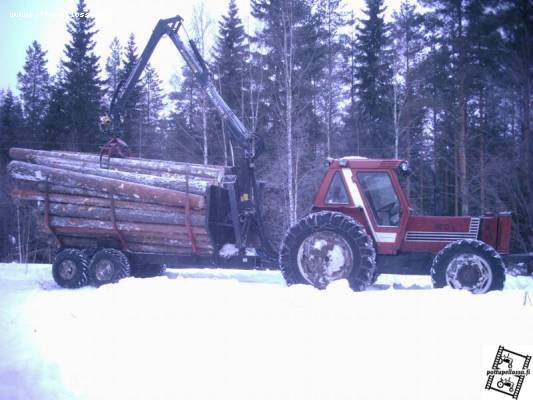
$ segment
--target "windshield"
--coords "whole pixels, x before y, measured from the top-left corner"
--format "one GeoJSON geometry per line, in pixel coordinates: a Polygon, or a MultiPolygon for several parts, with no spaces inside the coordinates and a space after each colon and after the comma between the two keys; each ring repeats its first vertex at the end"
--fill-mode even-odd
{"type": "Polygon", "coordinates": [[[332,180],[329,188],[325,198],[325,204],[348,204],[349,202],[348,195],[345,187],[339,172],[336,172],[332,180]]]}
{"type": "Polygon", "coordinates": [[[399,226],[400,220],[400,204],[399,199],[393,186],[389,175],[385,172],[359,172],[357,175],[361,187],[372,210],[378,225],[385,226],[399,226]]]}

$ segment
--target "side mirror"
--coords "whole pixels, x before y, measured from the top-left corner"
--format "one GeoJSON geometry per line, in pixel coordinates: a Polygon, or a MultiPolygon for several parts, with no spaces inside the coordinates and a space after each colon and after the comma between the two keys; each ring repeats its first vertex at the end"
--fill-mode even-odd
{"type": "Polygon", "coordinates": [[[412,171],[407,161],[402,161],[398,167],[397,169],[400,176],[405,177],[411,175],[412,171]]]}

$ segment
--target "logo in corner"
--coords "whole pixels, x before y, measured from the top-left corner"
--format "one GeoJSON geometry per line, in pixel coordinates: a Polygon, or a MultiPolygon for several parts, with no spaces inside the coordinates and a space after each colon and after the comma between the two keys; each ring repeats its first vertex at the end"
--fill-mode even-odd
{"type": "Polygon", "coordinates": [[[505,348],[499,345],[491,370],[486,371],[488,378],[485,388],[488,390],[494,390],[503,394],[510,396],[514,399],[518,399],[524,380],[530,373],[529,365],[531,360],[531,356],[518,353],[505,348]]]}

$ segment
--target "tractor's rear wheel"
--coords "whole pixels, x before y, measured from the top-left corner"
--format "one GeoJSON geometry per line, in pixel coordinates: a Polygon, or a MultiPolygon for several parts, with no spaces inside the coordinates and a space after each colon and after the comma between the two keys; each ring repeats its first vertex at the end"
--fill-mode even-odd
{"type": "Polygon", "coordinates": [[[93,256],[89,265],[89,272],[90,280],[93,285],[98,287],[105,284],[118,282],[119,280],[129,276],[131,268],[127,256],[122,252],[116,249],[109,248],[105,248],[97,251],[93,256]]]}
{"type": "Polygon", "coordinates": [[[55,256],[52,268],[53,277],[56,283],[62,287],[69,288],[78,288],[87,285],[89,281],[88,274],[88,260],[83,251],[71,248],[60,250],[55,256]]]}
{"type": "Polygon", "coordinates": [[[321,211],[307,216],[303,218],[289,230],[281,244],[279,260],[281,271],[288,285],[297,284],[309,284],[321,289],[327,287],[330,282],[341,279],[347,279],[352,289],[356,291],[363,290],[370,285],[376,269],[375,252],[372,241],[363,227],[350,217],[339,212],[321,211]]]}
{"type": "Polygon", "coordinates": [[[447,285],[453,288],[467,290],[473,293],[484,293],[494,290],[503,290],[505,279],[505,267],[502,259],[495,249],[482,241],[469,239],[465,239],[450,243],[437,254],[432,263],[431,274],[434,288],[441,288],[447,285]]]}

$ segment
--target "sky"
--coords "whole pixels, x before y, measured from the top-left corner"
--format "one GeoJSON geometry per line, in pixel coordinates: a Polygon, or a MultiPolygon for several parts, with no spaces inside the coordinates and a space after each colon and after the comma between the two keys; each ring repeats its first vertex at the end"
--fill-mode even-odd
{"type": "MultiPolygon", "coordinates": [[[[0,0],[0,89],[10,88],[16,92],[17,81],[16,76],[24,64],[26,48],[36,39],[47,52],[48,68],[51,74],[55,73],[63,53],[65,44],[69,39],[66,27],[71,12],[75,11],[77,0],[0,0]]],[[[131,31],[135,34],[140,54],[158,20],[180,14],[185,20],[185,26],[190,34],[193,10],[203,5],[208,16],[212,21],[212,35],[216,34],[221,16],[227,13],[228,0],[190,0],[186,1],[172,0],[86,0],[90,13],[95,19],[97,32],[95,36],[96,44],[95,52],[100,58],[102,70],[109,52],[109,46],[115,35],[124,45],[131,31]]],[[[150,60],[163,81],[165,88],[169,88],[172,75],[181,70],[182,60],[170,41],[162,39],[150,60]]],[[[250,15],[250,0],[237,0],[241,18],[247,30],[253,29],[253,19],[250,15]]],[[[364,0],[345,0],[346,10],[354,9],[358,13],[364,0]]],[[[388,15],[399,6],[400,0],[385,0],[388,15]]]]}

